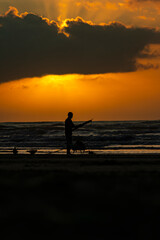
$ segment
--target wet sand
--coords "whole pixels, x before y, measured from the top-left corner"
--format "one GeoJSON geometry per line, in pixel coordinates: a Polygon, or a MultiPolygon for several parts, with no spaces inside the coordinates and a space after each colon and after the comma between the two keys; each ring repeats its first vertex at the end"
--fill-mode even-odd
{"type": "Polygon", "coordinates": [[[1,193],[0,204],[0,219],[1,233],[6,237],[15,237],[19,236],[23,239],[27,239],[32,236],[35,237],[56,237],[56,239],[62,239],[66,238],[75,239],[95,239],[99,240],[104,239],[159,239],[160,235],[159,231],[160,213],[160,155],[156,154],[131,155],[127,154],[116,155],[76,155],[69,157],[62,155],[35,155],[33,156],[29,155],[0,155],[0,189],[1,193]]]}

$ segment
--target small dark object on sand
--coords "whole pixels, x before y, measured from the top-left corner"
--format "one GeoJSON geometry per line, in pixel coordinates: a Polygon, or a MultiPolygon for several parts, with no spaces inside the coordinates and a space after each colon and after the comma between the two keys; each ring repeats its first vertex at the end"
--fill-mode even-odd
{"type": "Polygon", "coordinates": [[[31,149],[26,152],[28,152],[32,155],[34,155],[37,151],[37,149],[31,149]]]}
{"type": "Polygon", "coordinates": [[[88,154],[91,155],[95,155],[95,153],[91,151],[89,151],[88,154]]]}
{"type": "Polygon", "coordinates": [[[81,140],[77,140],[73,146],[72,149],[74,152],[77,151],[84,152],[86,149],[85,145],[81,140]]]}
{"type": "Polygon", "coordinates": [[[13,149],[13,154],[15,154],[15,156],[18,152],[17,148],[15,146],[13,149]]]}

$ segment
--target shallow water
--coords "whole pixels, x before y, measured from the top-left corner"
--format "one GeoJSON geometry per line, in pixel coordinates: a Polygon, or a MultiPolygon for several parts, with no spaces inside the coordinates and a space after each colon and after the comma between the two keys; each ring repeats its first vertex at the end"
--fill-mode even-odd
{"type": "MultiPolygon", "coordinates": [[[[85,151],[86,154],[93,152],[98,154],[105,153],[110,153],[108,154],[117,153],[132,153],[130,154],[139,153],[160,153],[160,121],[102,121],[98,121],[89,124],[81,128],[73,133],[73,143],[80,139],[85,145],[86,150],[85,151]]],[[[56,154],[60,153],[61,154],[66,153],[65,147],[66,147],[64,131],[64,122],[39,122],[25,123],[0,123],[0,154],[11,153],[14,146],[19,149],[19,153],[26,154],[29,149],[33,148],[37,149],[38,154],[56,154]]],[[[75,122],[75,125],[80,123],[82,122],[75,122]]]]}

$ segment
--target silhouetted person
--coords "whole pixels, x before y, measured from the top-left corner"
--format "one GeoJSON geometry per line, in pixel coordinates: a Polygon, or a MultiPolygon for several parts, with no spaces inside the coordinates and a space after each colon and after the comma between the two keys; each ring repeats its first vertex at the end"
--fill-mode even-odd
{"type": "Polygon", "coordinates": [[[70,151],[72,147],[72,132],[75,127],[75,126],[72,121],[73,115],[73,114],[74,113],[70,112],[68,113],[68,117],[65,121],[65,133],[67,145],[67,155],[70,155],[70,151]]]}
{"type": "Polygon", "coordinates": [[[92,120],[90,120],[76,126],[75,126],[73,122],[72,123],[73,114],[74,113],[70,112],[68,113],[68,117],[65,121],[65,133],[67,145],[67,155],[70,155],[71,154],[70,151],[72,147],[72,131],[78,129],[78,128],[83,126],[87,124],[88,123],[92,122],[92,120]]]}

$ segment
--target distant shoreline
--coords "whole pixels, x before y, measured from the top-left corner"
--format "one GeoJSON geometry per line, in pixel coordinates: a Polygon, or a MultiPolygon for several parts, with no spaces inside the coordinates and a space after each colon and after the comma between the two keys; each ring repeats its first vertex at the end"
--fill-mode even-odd
{"type": "MultiPolygon", "coordinates": [[[[135,120],[93,120],[93,122],[145,122],[156,121],[160,121],[160,119],[146,119],[148,120],[142,119],[139,119],[135,120]]],[[[42,120],[38,121],[0,121],[0,125],[2,123],[27,123],[25,124],[32,123],[49,123],[64,122],[65,120],[65,119],[63,120],[54,120],[42,121],[44,120],[40,121],[42,120]]],[[[86,120],[84,120],[74,120],[74,122],[82,122],[86,120]]]]}

